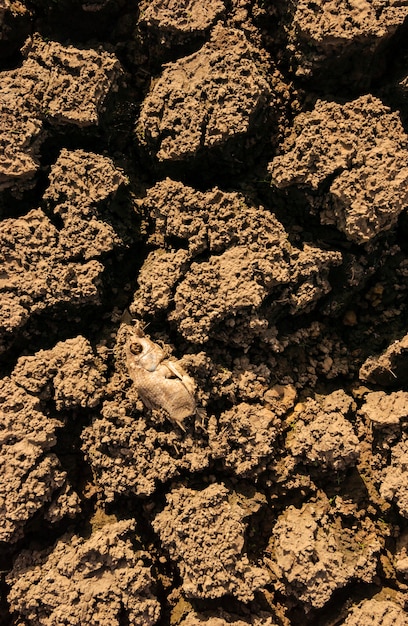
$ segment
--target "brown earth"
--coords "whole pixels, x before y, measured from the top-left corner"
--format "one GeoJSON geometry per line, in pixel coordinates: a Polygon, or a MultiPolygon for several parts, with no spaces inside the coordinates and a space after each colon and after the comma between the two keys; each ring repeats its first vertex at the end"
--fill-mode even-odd
{"type": "Polygon", "coordinates": [[[266,2],[259,0],[119,0],[3,1],[0,10],[0,468],[0,626],[226,626],[403,626],[408,624],[408,1],[379,0],[266,2]]]}

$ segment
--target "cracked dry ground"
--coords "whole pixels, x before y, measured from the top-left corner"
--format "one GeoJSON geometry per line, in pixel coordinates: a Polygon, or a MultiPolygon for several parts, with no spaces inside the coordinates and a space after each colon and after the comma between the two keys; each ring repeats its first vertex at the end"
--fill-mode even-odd
{"type": "Polygon", "coordinates": [[[408,0],[300,0],[269,2],[258,0],[30,0],[3,0],[0,9],[0,259],[0,624],[6,626],[342,626],[404,626],[408,620],[408,0]],[[163,409],[147,406],[126,365],[126,340],[133,328],[142,328],[171,364],[194,380],[197,413],[178,421],[163,409]]]}

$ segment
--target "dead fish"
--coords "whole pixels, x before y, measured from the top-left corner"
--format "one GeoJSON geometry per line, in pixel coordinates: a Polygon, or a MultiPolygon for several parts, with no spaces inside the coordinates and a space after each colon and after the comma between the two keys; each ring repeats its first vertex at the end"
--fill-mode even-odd
{"type": "Polygon", "coordinates": [[[170,421],[181,428],[185,432],[184,421],[196,413],[195,388],[194,381],[181,367],[177,361],[167,359],[165,350],[146,335],[140,323],[137,323],[130,334],[126,344],[126,363],[129,374],[135,385],[140,398],[147,408],[154,409],[164,409],[168,414],[170,421]]]}

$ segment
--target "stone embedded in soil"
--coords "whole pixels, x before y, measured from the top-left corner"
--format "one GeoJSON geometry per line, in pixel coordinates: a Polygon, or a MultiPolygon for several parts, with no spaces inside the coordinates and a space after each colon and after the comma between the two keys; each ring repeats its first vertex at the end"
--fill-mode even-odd
{"type": "Polygon", "coordinates": [[[272,85],[267,77],[266,67],[259,50],[252,45],[239,30],[226,28],[218,24],[212,32],[211,39],[197,52],[165,66],[162,74],[154,84],[143,102],[136,130],[138,141],[162,162],[181,161],[188,160],[212,148],[225,146],[226,142],[251,134],[254,124],[259,124],[274,97],[272,85]]]}
{"type": "Polygon", "coordinates": [[[200,491],[183,487],[174,488],[166,497],[168,506],[153,519],[153,528],[159,535],[162,546],[178,564],[182,579],[182,588],[187,597],[208,599],[231,595],[244,602],[254,599],[254,593],[268,582],[268,575],[265,570],[250,563],[247,556],[243,553],[244,545],[245,525],[242,521],[251,514],[250,504],[240,500],[222,484],[214,484],[200,491]]]}
{"type": "Polygon", "coordinates": [[[359,457],[359,441],[354,432],[352,425],[346,417],[352,403],[352,398],[346,395],[344,391],[339,390],[325,397],[320,397],[316,400],[310,398],[296,408],[292,423],[293,429],[288,434],[286,445],[298,463],[302,463],[306,465],[316,465],[327,470],[339,471],[355,465],[359,457]]]}
{"type": "MultiPolygon", "coordinates": [[[[5,377],[0,382],[1,445],[0,454],[0,512],[2,521],[0,533],[0,541],[13,543],[22,536],[25,524],[37,513],[58,495],[57,491],[66,487],[67,477],[55,455],[49,451],[56,443],[55,429],[63,425],[58,419],[48,417],[42,412],[39,399],[24,389],[16,382],[5,377]]],[[[78,508],[76,498],[74,495],[68,513],[76,513],[78,508]]]]}
{"type": "Polygon", "coordinates": [[[240,194],[223,192],[216,188],[205,193],[166,178],[149,190],[142,204],[155,220],[155,231],[150,241],[162,249],[151,252],[140,272],[139,287],[129,311],[136,316],[150,316],[174,306],[168,317],[177,327],[180,333],[191,342],[204,343],[212,336],[246,346],[260,330],[264,333],[268,323],[263,317],[261,307],[266,298],[270,297],[269,314],[287,307],[292,315],[312,310],[319,299],[332,289],[328,279],[330,268],[341,263],[341,254],[305,244],[301,250],[291,245],[286,232],[273,213],[265,209],[248,206],[240,194]],[[173,247],[176,240],[184,242],[186,249],[177,250],[173,247]]]}
{"type": "Polygon", "coordinates": [[[407,615],[406,610],[399,605],[389,600],[382,600],[373,598],[368,600],[363,601],[360,605],[353,607],[345,621],[343,622],[344,626],[406,626],[407,622],[407,615]]]}
{"type": "Polygon", "coordinates": [[[323,607],[330,599],[334,592],[355,580],[371,583],[376,575],[377,555],[382,546],[375,528],[368,518],[350,528],[342,523],[341,518],[331,514],[329,505],[317,503],[305,503],[300,510],[291,505],[279,516],[272,533],[271,561],[267,562],[282,584],[286,594],[295,596],[306,609],[323,607]]]}
{"type": "Polygon", "coordinates": [[[391,448],[391,463],[387,466],[383,472],[383,478],[380,487],[380,493],[382,497],[396,504],[401,515],[408,518],[408,485],[406,479],[408,468],[408,441],[404,439],[391,448]]]}
{"type": "Polygon", "coordinates": [[[297,76],[302,78],[319,77],[327,89],[328,80],[332,79],[334,85],[347,83],[353,86],[367,87],[375,74],[381,66],[385,43],[389,40],[408,15],[408,3],[404,1],[396,3],[391,0],[364,0],[349,3],[342,0],[317,0],[313,4],[307,0],[297,0],[289,8],[294,11],[293,17],[287,25],[288,43],[287,49],[292,66],[297,76]]]}
{"type": "Polygon", "coordinates": [[[139,16],[138,25],[142,28],[147,30],[148,34],[156,34],[160,39],[160,45],[167,47],[189,41],[194,37],[209,30],[225,11],[225,6],[223,0],[207,0],[206,4],[199,0],[188,0],[181,3],[176,0],[145,0],[139,4],[139,16]]]}
{"type": "Polygon", "coordinates": [[[345,104],[318,100],[312,112],[302,113],[294,120],[293,130],[281,149],[282,154],[275,157],[269,165],[273,185],[279,188],[299,187],[311,192],[322,189],[325,184],[330,187],[321,200],[314,199],[322,224],[334,224],[348,239],[359,244],[366,243],[382,232],[395,226],[399,216],[408,203],[408,146],[407,137],[398,114],[393,112],[378,99],[370,95],[366,95],[345,104]]]}
{"type": "Polygon", "coordinates": [[[402,339],[394,341],[388,347],[381,355],[369,357],[360,368],[359,375],[360,380],[374,384],[385,386],[396,386],[408,383],[408,335],[405,335],[402,339]]]}
{"type": "Polygon", "coordinates": [[[401,391],[389,393],[379,391],[377,392],[371,392],[366,395],[365,401],[360,410],[362,414],[372,422],[378,428],[400,425],[401,420],[407,420],[408,416],[408,392],[401,391]]]}
{"type": "Polygon", "coordinates": [[[39,167],[39,148],[46,137],[42,122],[54,124],[70,124],[81,127],[98,124],[106,97],[115,90],[122,70],[115,56],[104,51],[82,50],[70,46],[65,47],[56,42],[42,40],[40,35],[36,34],[28,39],[22,51],[25,58],[21,66],[17,69],[0,72],[0,120],[3,134],[0,155],[0,190],[9,188],[14,195],[20,195],[24,189],[34,186],[36,173],[39,167]]]}
{"type": "Polygon", "coordinates": [[[19,554],[8,577],[10,608],[29,625],[53,626],[62,623],[72,626],[81,626],[88,624],[107,626],[123,624],[123,619],[135,626],[152,626],[158,622],[160,615],[160,606],[152,591],[153,586],[148,553],[134,548],[135,529],[134,520],[129,520],[106,525],[87,539],[70,534],[64,534],[53,547],[40,551],[25,550],[19,554]]]}

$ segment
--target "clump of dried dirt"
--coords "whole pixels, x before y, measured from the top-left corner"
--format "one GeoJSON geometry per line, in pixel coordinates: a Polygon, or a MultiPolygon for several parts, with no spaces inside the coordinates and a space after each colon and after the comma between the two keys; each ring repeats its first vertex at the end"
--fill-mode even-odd
{"type": "Polygon", "coordinates": [[[58,432],[66,424],[65,411],[77,408],[91,409],[98,405],[103,394],[105,368],[103,360],[94,354],[89,343],[84,337],[79,336],[57,344],[51,350],[42,350],[31,356],[20,357],[11,375],[0,380],[1,394],[2,437],[0,455],[1,472],[0,503],[3,518],[0,541],[13,543],[23,536],[25,525],[42,510],[46,521],[54,523],[66,516],[73,517],[81,511],[79,495],[73,490],[54,449],[57,443],[58,432]],[[50,415],[50,401],[54,408],[50,415]]]}
{"type": "Polygon", "coordinates": [[[405,438],[392,448],[391,453],[391,464],[384,470],[383,477],[383,481],[380,490],[382,496],[388,500],[395,501],[398,507],[399,511],[404,517],[408,517],[408,487],[405,480],[406,473],[408,469],[408,443],[405,438]]]}
{"type": "Polygon", "coordinates": [[[159,0],[145,0],[140,3],[140,10],[138,22],[138,26],[142,31],[146,31],[149,39],[157,39],[160,44],[157,51],[160,55],[160,48],[172,47],[188,41],[208,32],[215,23],[225,12],[225,3],[221,0],[212,0],[204,4],[198,0],[190,0],[181,3],[176,0],[170,0],[166,2],[159,0]]]}
{"type": "Polygon", "coordinates": [[[149,555],[141,550],[135,550],[132,540],[135,534],[135,521],[127,520],[106,526],[87,539],[70,534],[63,535],[53,547],[48,550],[21,552],[8,578],[11,589],[9,596],[12,610],[17,611],[29,622],[48,626],[58,623],[81,625],[85,623],[112,624],[121,624],[124,614],[131,624],[142,626],[152,626],[157,623],[160,615],[160,607],[152,592],[153,581],[150,572],[149,555]]]}
{"type": "Polygon", "coordinates": [[[35,314],[47,312],[51,314],[57,305],[74,306],[94,305],[101,301],[104,266],[99,259],[109,252],[123,249],[132,238],[132,233],[126,234],[123,227],[123,217],[115,213],[116,195],[120,187],[125,185],[126,179],[109,158],[79,150],[75,151],[62,150],[59,158],[50,171],[50,184],[43,197],[52,209],[51,214],[42,209],[33,209],[21,217],[5,219],[0,224],[2,274],[0,278],[0,289],[2,296],[0,308],[0,351],[5,350],[15,339],[17,334],[35,314]],[[61,219],[63,226],[57,227],[54,215],[61,219]]]}
{"type": "Polygon", "coordinates": [[[317,502],[304,504],[300,510],[291,505],[279,517],[273,529],[270,566],[287,593],[292,594],[304,602],[306,606],[319,608],[325,605],[335,590],[343,587],[356,578],[368,583],[373,581],[376,571],[378,554],[382,546],[376,536],[375,527],[368,518],[351,529],[344,524],[340,516],[332,513],[326,503],[317,502]]]}
{"type": "Polygon", "coordinates": [[[95,355],[89,342],[82,335],[59,343],[51,350],[41,350],[34,355],[21,357],[17,362],[12,374],[12,379],[29,393],[38,395],[41,400],[52,398],[58,411],[75,407],[92,408],[99,404],[103,396],[103,389],[106,381],[104,376],[106,368],[102,360],[95,355]]]}
{"type": "Polygon", "coordinates": [[[370,356],[361,366],[359,374],[362,381],[385,386],[396,386],[400,380],[403,384],[408,380],[407,359],[406,353],[408,352],[408,334],[401,338],[391,343],[382,354],[370,356]]]}
{"type": "Polygon", "coordinates": [[[365,398],[365,402],[361,408],[362,414],[369,419],[376,428],[390,427],[399,425],[401,421],[406,421],[408,417],[408,394],[404,391],[392,392],[388,394],[382,391],[374,392],[374,391],[367,394],[365,398]]]}
{"type": "Polygon", "coordinates": [[[369,624],[381,626],[403,626],[406,622],[406,612],[400,605],[388,600],[373,599],[364,601],[360,606],[353,608],[350,614],[344,622],[344,626],[363,626],[369,624]]]}
{"type": "Polygon", "coordinates": [[[269,323],[262,304],[268,299],[268,318],[286,308],[293,314],[311,310],[317,301],[331,289],[328,279],[329,269],[341,262],[341,254],[305,244],[302,250],[291,245],[287,234],[273,213],[261,207],[247,206],[244,196],[234,193],[226,194],[217,189],[204,193],[167,178],[149,190],[143,204],[155,221],[155,231],[150,240],[161,248],[151,252],[140,272],[139,281],[140,288],[130,309],[135,316],[152,316],[164,309],[184,337],[193,343],[204,343],[212,336],[246,347],[258,333],[266,336],[269,323]],[[175,248],[171,243],[176,240],[180,242],[180,249],[175,248]],[[157,297],[155,288],[160,276],[157,297]]]}
{"type": "Polygon", "coordinates": [[[94,50],[81,50],[71,46],[65,47],[57,42],[45,41],[38,35],[28,39],[22,51],[26,58],[20,68],[0,73],[1,90],[0,105],[0,115],[3,137],[0,159],[0,189],[10,188],[14,194],[21,195],[23,188],[35,186],[34,174],[38,171],[40,146],[47,136],[45,125],[67,124],[82,127],[98,124],[104,101],[109,93],[116,89],[122,72],[119,62],[114,55],[94,50]]]}
{"type": "Polygon", "coordinates": [[[255,591],[267,584],[268,576],[265,570],[250,563],[247,556],[243,553],[245,528],[243,521],[251,512],[255,512],[259,506],[257,502],[242,502],[222,484],[214,484],[201,491],[197,491],[183,487],[173,489],[167,496],[167,505],[161,513],[154,518],[153,526],[171,557],[178,563],[182,579],[182,587],[187,597],[204,598],[218,598],[224,595],[231,595],[246,603],[253,598],[255,591]]]}
{"type": "Polygon", "coordinates": [[[335,224],[352,242],[361,243],[369,241],[379,233],[392,227],[396,222],[408,199],[407,138],[398,114],[392,112],[379,100],[368,95],[343,105],[318,100],[312,112],[302,114],[295,119],[291,135],[282,148],[284,154],[275,157],[269,166],[273,184],[280,188],[297,185],[310,190],[314,190],[328,186],[328,190],[320,201],[312,200],[311,208],[319,211],[322,224],[335,224]]]}
{"type": "MultiPolygon", "coordinates": [[[[25,523],[50,502],[57,492],[66,485],[67,476],[58,459],[50,450],[56,443],[56,428],[63,425],[56,418],[49,418],[42,413],[39,400],[29,394],[8,378],[4,378],[0,384],[0,399],[2,407],[2,428],[0,464],[1,468],[0,505],[2,519],[0,541],[13,543],[23,536],[25,523]]],[[[78,511],[78,502],[74,500],[73,505],[68,512],[74,516],[78,511]]]]}
{"type": "MultiPolygon", "coordinates": [[[[154,85],[144,101],[136,129],[138,140],[159,162],[188,161],[216,147],[223,149],[227,143],[232,144],[244,139],[244,145],[251,146],[250,138],[258,124],[266,122],[268,110],[273,109],[278,98],[274,90],[275,79],[268,77],[264,60],[261,53],[246,38],[239,30],[217,25],[213,30],[209,41],[197,52],[165,66],[163,73],[154,85]]],[[[230,151],[235,149],[230,145],[230,151]]]]}
{"type": "Polygon", "coordinates": [[[284,7],[288,14],[285,19],[288,42],[286,53],[293,71],[301,79],[311,79],[327,88],[338,88],[342,85],[347,85],[353,89],[364,88],[370,85],[370,80],[378,75],[384,69],[382,56],[386,43],[403,23],[408,14],[408,7],[406,2],[396,4],[387,0],[381,0],[346,3],[341,0],[318,0],[312,4],[304,0],[297,0],[284,7]]]}
{"type": "Polygon", "coordinates": [[[210,444],[214,458],[222,458],[226,468],[233,471],[238,477],[261,471],[267,459],[271,460],[276,444],[279,431],[278,419],[274,413],[262,405],[250,404],[243,402],[222,413],[218,421],[214,423],[209,423],[210,444]]]}
{"type": "Polygon", "coordinates": [[[350,423],[346,418],[353,400],[340,389],[319,401],[309,399],[302,405],[296,407],[295,418],[291,425],[292,429],[287,438],[286,444],[296,461],[312,465],[317,465],[322,469],[334,471],[343,470],[347,467],[355,465],[359,456],[359,442],[350,423]]]}

